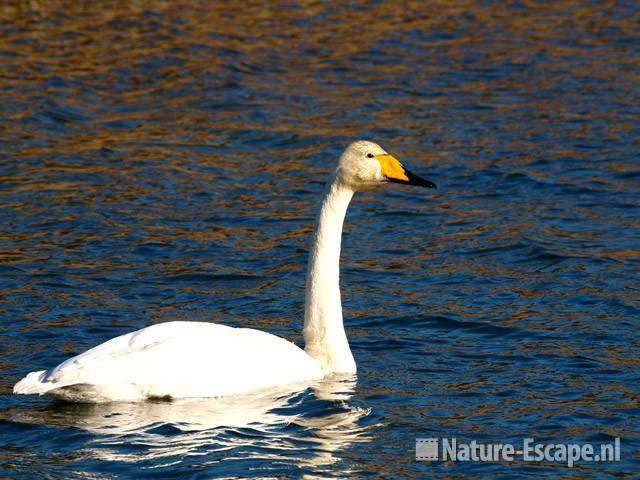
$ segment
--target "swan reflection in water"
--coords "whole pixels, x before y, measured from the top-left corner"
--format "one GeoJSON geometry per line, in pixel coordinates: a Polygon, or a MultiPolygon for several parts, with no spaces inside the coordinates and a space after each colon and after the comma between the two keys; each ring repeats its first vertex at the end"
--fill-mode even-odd
{"type": "Polygon", "coordinates": [[[98,435],[82,452],[93,459],[139,463],[153,462],[149,467],[162,467],[179,462],[186,456],[200,456],[199,465],[213,464],[232,459],[278,460],[309,467],[328,466],[338,462],[342,451],[351,444],[369,442],[372,438],[368,431],[372,426],[364,420],[371,410],[348,404],[356,385],[355,375],[318,381],[305,391],[291,387],[245,396],[122,403],[88,404],[49,404],[41,410],[23,411],[13,417],[15,421],[81,428],[98,435]]]}

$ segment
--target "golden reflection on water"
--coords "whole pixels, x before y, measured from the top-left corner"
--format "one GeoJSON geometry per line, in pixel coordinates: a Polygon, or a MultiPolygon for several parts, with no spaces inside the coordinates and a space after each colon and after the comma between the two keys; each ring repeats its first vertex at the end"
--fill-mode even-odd
{"type": "MultiPolygon", "coordinates": [[[[532,51],[547,55],[560,69],[565,57],[572,55],[577,46],[554,40],[555,31],[570,28],[582,45],[600,46],[617,37],[633,34],[637,26],[633,18],[615,16],[602,4],[583,6],[569,0],[528,8],[529,2],[522,2],[527,15],[515,16],[507,9],[478,2],[381,2],[374,5],[335,9],[327,4],[312,2],[289,5],[253,2],[234,5],[227,2],[116,2],[108,5],[85,2],[53,2],[4,2],[1,17],[15,28],[15,34],[0,36],[0,48],[17,54],[6,59],[2,85],[54,97],[61,88],[54,86],[41,87],[44,80],[58,76],[78,82],[65,86],[67,108],[76,110],[81,117],[98,120],[102,124],[126,120],[137,126],[116,131],[100,128],[85,133],[75,130],[53,141],[71,153],[143,140],[167,143],[178,134],[186,134],[182,145],[216,142],[206,133],[209,128],[236,129],[265,128],[264,122],[253,122],[230,104],[220,110],[185,110],[184,97],[170,95],[155,103],[145,101],[171,90],[189,89],[189,102],[208,101],[216,97],[204,81],[200,89],[197,83],[200,77],[229,77],[229,69],[238,69],[247,85],[263,83],[280,93],[288,92],[289,116],[280,116],[267,126],[272,131],[303,132],[310,127],[320,136],[336,134],[336,118],[326,122],[326,114],[340,116],[341,105],[364,101],[380,87],[376,80],[387,80],[390,88],[402,87],[404,71],[413,73],[413,66],[392,62],[380,66],[358,63],[358,56],[401,31],[439,32],[464,28],[467,36],[434,38],[429,44],[432,51],[425,51],[425,76],[439,74],[442,66],[436,59],[445,57],[452,63],[464,61],[468,45],[490,41],[498,46],[486,52],[488,65],[506,60],[515,65],[527,63],[532,51]],[[309,104],[295,96],[331,97],[333,106],[324,105],[329,111],[309,111],[308,125],[299,125],[299,115],[309,104]],[[347,65],[355,60],[354,82],[334,82],[331,68],[347,65]],[[175,132],[175,125],[189,125],[189,131],[175,132]],[[113,105],[129,105],[122,113],[112,110],[113,105]],[[161,115],[167,122],[146,122],[161,115]],[[139,67],[149,63],[148,76],[139,67]],[[175,62],[159,63],[159,59],[174,58],[175,62]],[[358,83],[358,71],[364,77],[358,83]]],[[[413,98],[398,95],[393,104],[375,113],[380,121],[420,134],[427,128],[447,129],[424,118],[407,117],[405,113],[413,98]]],[[[471,81],[464,86],[489,100],[496,89],[520,87],[530,90],[553,87],[553,78],[543,77],[497,84],[491,80],[471,81]]],[[[636,82],[638,73],[629,72],[617,79],[604,69],[600,71],[590,66],[576,75],[602,76],[604,81],[636,82]]],[[[535,108],[549,116],[567,113],[566,106],[552,98],[539,98],[535,108]]],[[[356,136],[370,117],[361,122],[340,124],[341,135],[356,136]]],[[[635,59],[621,50],[610,52],[617,55],[619,64],[635,65],[635,59]]],[[[401,48],[390,42],[383,46],[391,58],[401,48]]],[[[31,155],[50,151],[50,145],[29,148],[31,155]]],[[[436,95],[425,102],[446,103],[447,95],[436,95]]],[[[14,111],[11,120],[20,120],[26,112],[14,111]]],[[[18,138],[29,138],[33,133],[21,130],[18,138]]],[[[496,108],[511,109],[518,105],[496,104],[496,108]]],[[[249,98],[249,103],[260,104],[261,98],[249,98]]]]}

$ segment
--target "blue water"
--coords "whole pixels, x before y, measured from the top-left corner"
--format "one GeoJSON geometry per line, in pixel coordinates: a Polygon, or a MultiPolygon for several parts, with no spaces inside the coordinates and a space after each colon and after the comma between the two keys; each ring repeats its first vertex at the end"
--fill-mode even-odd
{"type": "Polygon", "coordinates": [[[329,3],[245,4],[237,6],[181,1],[101,5],[85,2],[8,2],[0,8],[0,476],[10,478],[636,478],[640,465],[640,290],[637,282],[640,263],[640,39],[636,2],[430,2],[430,6],[389,2],[348,6],[329,3]],[[305,269],[312,225],[327,173],[346,144],[360,137],[377,141],[415,172],[438,183],[436,192],[397,186],[356,195],[348,213],[343,241],[341,278],[345,322],[359,370],[357,380],[329,383],[268,401],[203,400],[90,406],[57,404],[43,398],[12,396],[12,385],[30,370],[47,368],[110,338],[160,321],[193,320],[260,328],[301,343],[305,269]],[[520,444],[527,436],[544,443],[607,443],[621,437],[621,460],[568,466],[561,462],[417,462],[414,455],[416,437],[520,444]]]}

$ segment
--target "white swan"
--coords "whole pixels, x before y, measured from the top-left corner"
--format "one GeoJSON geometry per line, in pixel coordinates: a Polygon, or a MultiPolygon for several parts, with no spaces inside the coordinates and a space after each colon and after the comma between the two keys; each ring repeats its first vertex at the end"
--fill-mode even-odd
{"type": "Polygon", "coordinates": [[[435,188],[435,184],[412,174],[396,159],[375,143],[359,141],[350,145],[344,152],[330,178],[317,221],[308,266],[304,326],[305,351],[285,339],[262,331],[201,322],[170,322],[154,325],[112,339],[64,362],[51,370],[31,372],[13,387],[16,394],[46,394],[63,400],[82,402],[130,401],[159,398],[214,397],[243,394],[276,386],[309,382],[331,374],[356,373],[356,365],[349,346],[343,324],[339,286],[339,261],[342,227],[347,207],[356,190],[387,182],[392,182],[435,188]]]}

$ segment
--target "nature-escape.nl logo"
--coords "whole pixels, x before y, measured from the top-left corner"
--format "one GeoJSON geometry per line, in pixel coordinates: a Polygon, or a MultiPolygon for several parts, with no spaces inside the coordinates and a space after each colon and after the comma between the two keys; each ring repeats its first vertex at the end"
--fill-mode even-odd
{"type": "Polygon", "coordinates": [[[620,438],[615,438],[613,442],[596,445],[588,443],[581,444],[575,443],[540,443],[531,438],[525,438],[519,448],[509,443],[483,443],[473,440],[469,442],[459,441],[455,438],[416,438],[416,461],[437,461],[511,462],[518,460],[528,462],[550,462],[563,463],[570,467],[577,463],[586,462],[611,462],[620,460],[620,438]]]}

